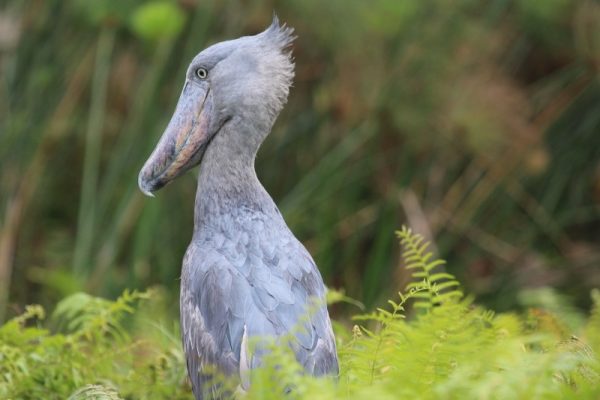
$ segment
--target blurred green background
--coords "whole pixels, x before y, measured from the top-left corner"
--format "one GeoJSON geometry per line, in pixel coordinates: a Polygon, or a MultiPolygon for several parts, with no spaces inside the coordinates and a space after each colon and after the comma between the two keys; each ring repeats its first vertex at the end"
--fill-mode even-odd
{"type": "MultiPolygon", "coordinates": [[[[340,289],[371,308],[392,296],[406,281],[394,232],[404,223],[433,241],[436,253],[449,261],[448,267],[480,301],[499,311],[544,302],[587,308],[590,289],[600,285],[600,3],[593,0],[476,0],[272,1],[7,0],[0,4],[0,320],[21,311],[28,302],[50,305],[67,294],[82,290],[113,297],[125,288],[165,287],[176,311],[181,260],[191,238],[196,174],[191,172],[148,200],[137,189],[137,174],[169,120],[182,86],[185,70],[195,54],[214,42],[262,31],[271,21],[273,11],[296,30],[296,77],[288,103],[259,154],[256,166],[259,177],[277,202],[293,231],[312,253],[328,285],[340,289]]],[[[333,314],[343,315],[347,310],[338,305],[333,314]]]]}

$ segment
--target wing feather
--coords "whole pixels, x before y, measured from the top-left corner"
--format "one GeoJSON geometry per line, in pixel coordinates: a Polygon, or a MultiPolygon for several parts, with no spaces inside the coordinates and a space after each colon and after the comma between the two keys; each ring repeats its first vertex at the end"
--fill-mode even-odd
{"type": "MultiPolygon", "coordinates": [[[[292,333],[291,346],[307,373],[318,375],[328,374],[338,375],[338,366],[334,338],[325,302],[325,286],[314,262],[304,247],[290,233],[287,240],[251,237],[239,235],[248,247],[242,249],[229,239],[219,241],[220,247],[214,241],[190,245],[184,261],[181,302],[182,332],[188,367],[196,396],[209,393],[200,393],[211,377],[207,370],[207,365],[213,365],[226,375],[236,377],[247,384],[247,367],[260,365],[261,351],[255,352],[249,362],[242,343],[253,337],[280,337],[292,333]],[[276,243],[280,246],[271,246],[263,243],[276,243]]],[[[212,397],[218,388],[211,386],[209,391],[212,397]]]]}

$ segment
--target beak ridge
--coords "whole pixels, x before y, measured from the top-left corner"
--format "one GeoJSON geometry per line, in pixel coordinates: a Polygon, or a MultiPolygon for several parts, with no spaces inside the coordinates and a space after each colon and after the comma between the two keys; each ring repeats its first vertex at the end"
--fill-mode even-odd
{"type": "Polygon", "coordinates": [[[209,140],[211,136],[209,131],[212,108],[212,96],[209,89],[204,86],[190,81],[186,81],[175,111],[168,125],[154,150],[142,168],[138,177],[138,185],[142,193],[150,197],[154,197],[153,193],[167,184],[171,181],[199,163],[209,140]]]}

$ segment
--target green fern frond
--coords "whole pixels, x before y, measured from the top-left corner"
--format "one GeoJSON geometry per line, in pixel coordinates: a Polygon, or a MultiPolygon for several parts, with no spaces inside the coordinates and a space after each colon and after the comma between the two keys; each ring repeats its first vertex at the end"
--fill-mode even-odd
{"type": "Polygon", "coordinates": [[[454,276],[444,271],[436,272],[436,268],[445,265],[445,261],[440,259],[433,259],[433,253],[428,251],[429,244],[422,235],[414,233],[410,228],[403,226],[396,233],[403,248],[402,254],[406,269],[411,270],[412,281],[406,286],[405,290],[410,292],[418,288],[422,290],[412,296],[416,299],[414,304],[414,308],[427,310],[448,301],[458,301],[464,296],[460,288],[461,286],[454,276]]]}
{"type": "Polygon", "coordinates": [[[0,342],[13,343],[22,343],[29,340],[33,340],[37,337],[43,336],[47,334],[46,330],[33,327],[27,330],[25,336],[23,328],[26,323],[36,319],[42,321],[46,315],[44,308],[38,305],[28,305],[25,309],[24,313],[13,318],[0,327],[0,342]]]}
{"type": "Polygon", "coordinates": [[[71,295],[59,302],[52,316],[61,331],[91,340],[97,341],[102,340],[119,340],[123,342],[128,339],[127,331],[122,326],[121,321],[125,314],[130,314],[134,312],[134,305],[137,301],[150,298],[150,292],[126,291],[115,301],[111,301],[89,295],[85,293],[76,293],[71,295]]]}
{"type": "Polygon", "coordinates": [[[68,400],[123,400],[114,389],[106,386],[100,385],[87,385],[75,391],[71,396],[69,396],[68,400]]]}

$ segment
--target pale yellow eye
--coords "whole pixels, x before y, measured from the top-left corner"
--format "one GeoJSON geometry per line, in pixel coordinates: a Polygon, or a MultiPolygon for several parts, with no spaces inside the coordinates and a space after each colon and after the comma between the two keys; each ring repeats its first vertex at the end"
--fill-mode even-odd
{"type": "Polygon", "coordinates": [[[208,72],[205,68],[200,68],[196,69],[195,73],[198,78],[203,80],[207,78],[208,72]]]}

